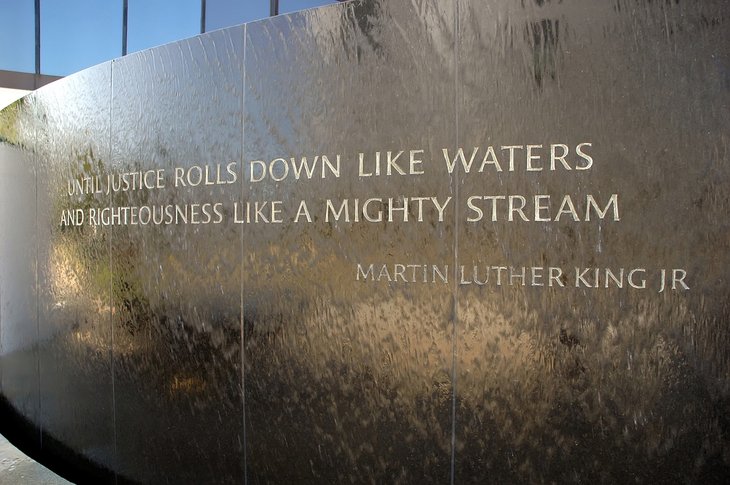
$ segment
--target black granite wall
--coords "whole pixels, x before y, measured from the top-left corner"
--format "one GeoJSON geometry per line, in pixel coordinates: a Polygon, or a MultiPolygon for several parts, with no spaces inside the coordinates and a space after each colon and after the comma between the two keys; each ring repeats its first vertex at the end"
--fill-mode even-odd
{"type": "Polygon", "coordinates": [[[0,112],[0,429],[25,449],[79,482],[156,483],[725,483],[730,475],[729,245],[730,10],[726,2],[413,0],[391,1],[351,2],[221,30],[102,64],[44,87],[0,112]]]}

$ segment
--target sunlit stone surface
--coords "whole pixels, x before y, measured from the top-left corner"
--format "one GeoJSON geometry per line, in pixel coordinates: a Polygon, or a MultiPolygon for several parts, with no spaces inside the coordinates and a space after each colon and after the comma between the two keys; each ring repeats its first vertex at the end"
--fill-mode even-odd
{"type": "Polygon", "coordinates": [[[727,2],[576,1],[386,0],[351,2],[226,29],[125,57],[87,70],[45,87],[0,111],[0,428],[25,450],[75,481],[105,483],[725,483],[730,475],[728,281],[730,39],[727,2]]]}

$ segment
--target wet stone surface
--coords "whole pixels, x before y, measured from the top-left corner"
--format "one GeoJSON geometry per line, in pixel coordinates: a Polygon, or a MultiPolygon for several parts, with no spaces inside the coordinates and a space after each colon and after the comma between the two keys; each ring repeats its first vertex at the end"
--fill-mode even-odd
{"type": "Polygon", "coordinates": [[[730,223],[730,116],[730,3],[633,0],[366,0],[276,17],[140,52],[59,80],[0,113],[0,396],[19,419],[0,419],[0,432],[15,421],[27,423],[29,445],[84,475],[99,473],[98,483],[400,484],[523,483],[730,483],[730,223]]]}

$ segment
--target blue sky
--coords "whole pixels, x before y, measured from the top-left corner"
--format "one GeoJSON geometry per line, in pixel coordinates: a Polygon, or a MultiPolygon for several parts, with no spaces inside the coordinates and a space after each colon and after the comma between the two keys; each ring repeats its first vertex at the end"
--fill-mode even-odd
{"type": "MultiPolygon", "coordinates": [[[[56,75],[66,75],[122,55],[122,0],[41,0],[41,73],[56,75]]],[[[128,0],[128,53],[196,35],[200,32],[201,0],[128,0]]],[[[0,69],[27,72],[35,72],[34,0],[0,0],[0,69]]],[[[213,30],[266,17],[269,12],[269,0],[206,0],[206,30],[213,30]]],[[[280,12],[284,13],[334,3],[336,0],[280,0],[280,12]]]]}

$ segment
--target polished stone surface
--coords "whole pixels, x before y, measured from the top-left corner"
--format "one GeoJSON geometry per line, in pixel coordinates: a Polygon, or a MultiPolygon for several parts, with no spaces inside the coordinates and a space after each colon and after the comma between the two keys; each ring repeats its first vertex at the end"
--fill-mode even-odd
{"type": "Polygon", "coordinates": [[[730,348],[727,269],[730,265],[729,193],[730,13],[726,2],[426,0],[399,1],[369,0],[276,17],[134,54],[63,79],[0,111],[0,407],[9,418],[0,422],[41,459],[65,466],[64,474],[99,483],[725,483],[730,475],[730,348]]]}

